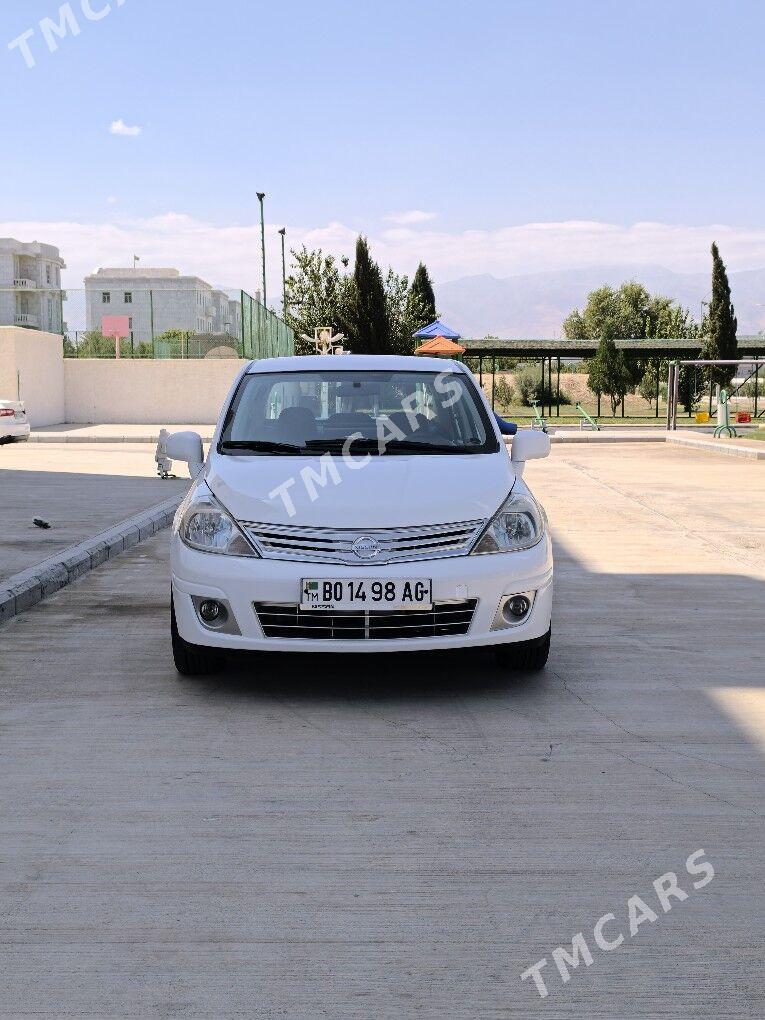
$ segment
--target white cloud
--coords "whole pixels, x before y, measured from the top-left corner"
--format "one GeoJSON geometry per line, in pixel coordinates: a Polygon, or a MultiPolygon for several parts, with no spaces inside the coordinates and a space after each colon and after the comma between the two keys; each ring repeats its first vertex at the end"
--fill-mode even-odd
{"type": "MultiPolygon", "coordinates": [[[[438,281],[486,273],[499,277],[550,270],[612,265],[658,265],[680,272],[709,271],[709,245],[716,239],[729,270],[765,267],[765,228],[742,228],[723,225],[690,226],[645,222],[628,226],[590,221],[566,221],[553,223],[532,223],[487,230],[448,231],[399,227],[368,236],[373,254],[382,266],[411,274],[422,259],[438,281]]],[[[183,214],[170,212],[154,217],[100,223],[27,221],[0,223],[0,235],[57,244],[68,265],[65,280],[67,288],[81,287],[84,276],[99,266],[131,266],[133,252],[141,254],[141,266],[173,266],[217,284],[254,290],[260,285],[260,224],[218,225],[183,214]]],[[[335,254],[353,256],[357,230],[337,221],[319,227],[287,226],[287,248],[320,247],[335,254]]],[[[275,303],[281,294],[280,223],[267,226],[269,296],[275,303]]]]}
{"type": "Polygon", "coordinates": [[[437,218],[437,214],[420,210],[411,210],[398,213],[392,213],[384,217],[384,221],[393,223],[397,225],[414,225],[431,221],[437,218]]]}
{"type": "Polygon", "coordinates": [[[115,196],[108,196],[106,200],[108,204],[116,204],[118,200],[115,196]]]}
{"type": "Polygon", "coordinates": [[[125,124],[121,118],[112,122],[108,131],[113,135],[128,137],[133,137],[138,136],[141,132],[141,127],[137,125],[132,126],[125,124]]]}

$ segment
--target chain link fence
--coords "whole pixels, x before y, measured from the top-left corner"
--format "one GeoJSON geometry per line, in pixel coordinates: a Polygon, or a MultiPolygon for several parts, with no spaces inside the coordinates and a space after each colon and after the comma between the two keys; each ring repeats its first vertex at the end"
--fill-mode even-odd
{"type": "Polygon", "coordinates": [[[201,283],[195,287],[175,287],[172,280],[156,287],[140,287],[140,280],[102,281],[84,289],[63,290],[38,286],[28,281],[26,288],[0,288],[0,324],[58,333],[63,336],[64,356],[68,358],[133,358],[156,359],[189,358],[239,358],[254,359],[295,354],[295,333],[282,319],[246,291],[214,289],[201,283]]]}

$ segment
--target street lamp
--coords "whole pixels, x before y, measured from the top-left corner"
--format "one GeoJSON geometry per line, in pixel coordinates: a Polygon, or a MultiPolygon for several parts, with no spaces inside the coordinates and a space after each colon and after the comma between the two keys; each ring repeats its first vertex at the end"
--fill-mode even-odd
{"type": "Polygon", "coordinates": [[[263,302],[264,306],[267,307],[266,286],[266,265],[265,242],[264,209],[264,203],[265,193],[259,192],[256,194],[260,204],[261,234],[262,264],[262,280],[263,302]]]}
{"type": "Polygon", "coordinates": [[[285,246],[286,228],[282,228],[278,231],[281,236],[282,267],[283,287],[283,317],[286,321],[287,308],[286,295],[286,265],[285,246]]]}

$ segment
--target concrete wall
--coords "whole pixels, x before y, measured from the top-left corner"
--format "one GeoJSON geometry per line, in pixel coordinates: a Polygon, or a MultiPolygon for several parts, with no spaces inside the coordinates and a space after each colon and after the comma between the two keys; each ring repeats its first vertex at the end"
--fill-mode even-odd
{"type": "Polygon", "coordinates": [[[66,413],[62,340],[60,335],[10,326],[0,326],[0,399],[24,400],[32,428],[64,422],[66,413]]]}
{"type": "Polygon", "coordinates": [[[216,422],[224,399],[238,371],[246,362],[235,359],[154,360],[64,359],[64,371],[66,402],[66,416],[58,420],[74,423],[179,424],[211,424],[216,422]]]}
{"type": "Polygon", "coordinates": [[[245,362],[235,359],[170,360],[126,359],[64,359],[61,336],[10,326],[0,328],[0,399],[24,400],[32,427],[61,423],[190,424],[211,424],[216,422],[223,402],[237,373],[245,362]]]}

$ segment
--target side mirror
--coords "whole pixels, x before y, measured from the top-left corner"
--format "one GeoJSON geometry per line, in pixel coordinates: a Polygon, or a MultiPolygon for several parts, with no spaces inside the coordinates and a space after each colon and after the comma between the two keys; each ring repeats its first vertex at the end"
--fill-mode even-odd
{"type": "Polygon", "coordinates": [[[170,434],[160,438],[160,443],[163,447],[162,452],[167,460],[185,461],[188,465],[190,478],[194,478],[204,465],[204,456],[202,440],[198,433],[191,431],[183,431],[170,434]]]}
{"type": "Polygon", "coordinates": [[[528,460],[545,458],[549,455],[551,446],[549,435],[539,430],[533,429],[518,430],[512,441],[511,454],[511,460],[514,465],[521,465],[528,460]]]}

